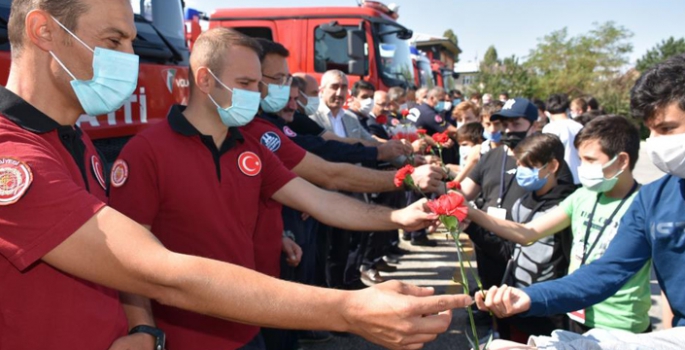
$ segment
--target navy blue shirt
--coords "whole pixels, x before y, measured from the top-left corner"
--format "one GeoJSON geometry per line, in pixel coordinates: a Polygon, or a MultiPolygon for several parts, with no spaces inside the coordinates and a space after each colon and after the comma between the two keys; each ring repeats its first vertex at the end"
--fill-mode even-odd
{"type": "Polygon", "coordinates": [[[410,110],[407,119],[416,125],[416,127],[426,129],[428,135],[432,135],[436,133],[444,132],[448,127],[449,125],[442,115],[437,112],[434,108],[423,102],[422,104],[410,110]]]}
{"type": "Polygon", "coordinates": [[[257,116],[273,124],[281,130],[295,143],[309,152],[318,156],[328,161],[335,162],[360,163],[365,162],[373,162],[377,160],[378,154],[377,148],[373,147],[367,147],[361,144],[351,144],[335,141],[329,141],[325,140],[319,136],[309,135],[302,135],[295,132],[286,124],[284,120],[275,115],[267,113],[263,113],[257,116]]]}
{"type": "Polygon", "coordinates": [[[533,285],[523,290],[531,297],[531,307],[527,314],[533,316],[549,314],[557,314],[582,309],[602,301],[613,295],[636,273],[651,259],[660,285],[668,300],[674,315],[673,326],[685,326],[685,237],[685,179],[668,175],[658,180],[642,187],[622,219],[615,237],[602,257],[582,267],[567,277],[557,280],[533,285]]]}

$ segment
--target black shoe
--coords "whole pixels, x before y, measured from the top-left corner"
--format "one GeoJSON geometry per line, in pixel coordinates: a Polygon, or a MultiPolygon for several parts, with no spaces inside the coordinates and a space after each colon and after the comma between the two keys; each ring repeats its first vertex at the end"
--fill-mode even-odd
{"type": "Polygon", "coordinates": [[[382,260],[385,262],[389,264],[393,264],[396,265],[400,263],[399,257],[397,256],[391,255],[387,255],[382,258],[382,260]]]}
{"type": "Polygon", "coordinates": [[[393,246],[389,248],[388,253],[395,255],[404,255],[412,253],[409,251],[396,246],[393,246]]]}
{"type": "Polygon", "coordinates": [[[382,272],[393,272],[397,271],[397,267],[388,265],[387,261],[381,260],[374,265],[375,270],[382,272]]]}
{"type": "Polygon", "coordinates": [[[437,242],[430,239],[424,236],[420,236],[422,237],[413,238],[411,241],[412,246],[413,246],[437,247],[437,242]]]}
{"type": "Polygon", "coordinates": [[[329,332],[325,331],[299,331],[298,333],[299,343],[322,343],[327,342],[333,339],[333,335],[329,332]]]}

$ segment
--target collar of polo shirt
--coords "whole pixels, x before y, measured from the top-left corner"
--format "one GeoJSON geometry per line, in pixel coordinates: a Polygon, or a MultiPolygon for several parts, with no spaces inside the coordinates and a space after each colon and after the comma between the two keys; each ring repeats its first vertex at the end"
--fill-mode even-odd
{"type": "Polygon", "coordinates": [[[40,111],[20,97],[4,87],[0,86],[0,113],[8,119],[22,128],[33,133],[47,133],[58,129],[65,128],[72,130],[72,126],[63,126],[40,111]]]}

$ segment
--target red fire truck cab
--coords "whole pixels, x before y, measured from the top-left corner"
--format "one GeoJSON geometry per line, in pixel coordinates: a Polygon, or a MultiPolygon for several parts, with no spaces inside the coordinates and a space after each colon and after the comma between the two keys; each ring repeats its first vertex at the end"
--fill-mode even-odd
{"type": "MultiPolygon", "coordinates": [[[[360,78],[372,83],[379,89],[385,90],[394,86],[408,86],[414,82],[414,71],[407,41],[412,35],[412,31],[397,23],[398,14],[396,8],[391,8],[377,1],[362,1],[358,7],[251,8],[241,9],[218,9],[206,18],[209,22],[209,28],[220,27],[231,28],[250,36],[269,39],[281,43],[290,50],[290,56],[288,60],[291,72],[304,72],[319,78],[326,70],[337,69],[349,75],[351,85],[360,78]]],[[[195,16],[187,23],[188,37],[191,47],[194,40],[200,34],[199,17],[195,16]]]]}

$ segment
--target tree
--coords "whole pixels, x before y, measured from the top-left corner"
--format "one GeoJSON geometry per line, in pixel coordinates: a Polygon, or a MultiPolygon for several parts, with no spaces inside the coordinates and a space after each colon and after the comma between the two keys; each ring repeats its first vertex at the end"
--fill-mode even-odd
{"type": "Polygon", "coordinates": [[[499,63],[498,55],[497,51],[493,45],[491,45],[486,51],[483,59],[483,63],[487,66],[492,66],[499,63]]]}
{"type": "Polygon", "coordinates": [[[683,38],[676,40],[672,37],[670,37],[646,52],[641,58],[637,60],[636,69],[641,72],[642,72],[663,61],[672,56],[685,53],[685,39],[683,38]]]}
{"type": "MultiPolygon", "coordinates": [[[[454,33],[452,29],[447,29],[443,34],[443,36],[452,42],[453,42],[456,47],[459,48],[457,35],[454,33]]],[[[459,61],[458,57],[459,53],[454,54],[454,59],[455,63],[459,61]]]]}
{"type": "Polygon", "coordinates": [[[500,62],[497,58],[496,50],[492,46],[488,49],[489,55],[486,52],[486,58],[481,62],[480,71],[473,86],[475,91],[482,93],[498,93],[506,91],[512,96],[532,97],[534,95],[535,77],[524,65],[520,63],[519,58],[513,55],[504,59],[500,62]]]}
{"type": "Polygon", "coordinates": [[[624,75],[623,71],[629,61],[628,56],[632,49],[632,44],[628,41],[633,35],[629,30],[612,22],[601,24],[594,23],[594,27],[590,32],[570,38],[566,28],[551,33],[540,40],[536,48],[531,51],[525,66],[533,72],[536,77],[535,81],[537,85],[534,90],[543,98],[553,93],[567,93],[574,96],[591,94],[601,101],[605,98],[613,101],[611,110],[607,109],[609,113],[623,112],[627,110],[629,101],[615,98],[618,96],[625,96],[629,89],[620,79],[624,75]]]}

